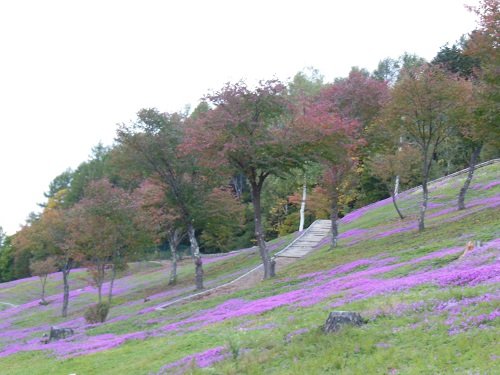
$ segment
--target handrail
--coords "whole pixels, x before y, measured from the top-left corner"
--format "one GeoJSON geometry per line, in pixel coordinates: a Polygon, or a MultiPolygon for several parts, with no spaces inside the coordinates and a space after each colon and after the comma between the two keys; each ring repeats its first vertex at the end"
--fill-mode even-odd
{"type": "MultiPolygon", "coordinates": [[[[212,288],[190,295],[182,297],[173,301],[168,302],[159,306],[154,309],[160,311],[165,309],[165,308],[186,300],[209,294],[214,291],[230,285],[238,281],[259,269],[264,265],[260,264],[259,265],[248,271],[244,274],[228,282],[212,288]]],[[[317,222],[322,220],[316,220],[305,230],[301,232],[299,236],[293,241],[283,249],[273,255],[275,256],[283,252],[289,248],[305,235],[313,226],[317,222]]]]}

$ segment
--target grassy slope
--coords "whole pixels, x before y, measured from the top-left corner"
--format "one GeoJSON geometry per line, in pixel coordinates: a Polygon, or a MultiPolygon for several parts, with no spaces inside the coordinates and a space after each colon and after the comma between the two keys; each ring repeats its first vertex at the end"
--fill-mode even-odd
{"type": "MultiPolygon", "coordinates": [[[[176,288],[166,287],[166,269],[155,264],[137,265],[117,283],[117,293],[108,323],[94,327],[85,326],[80,317],[85,306],[94,299],[93,290],[85,285],[85,272],[77,271],[74,279],[75,297],[70,301],[71,316],[64,322],[58,316],[59,304],[55,294],[53,303],[44,308],[30,302],[37,296],[37,279],[0,286],[0,301],[26,304],[17,308],[0,311],[0,374],[145,374],[158,372],[162,366],[179,361],[164,373],[186,371],[205,374],[255,374],[390,373],[394,374],[443,373],[500,373],[497,341],[499,322],[498,258],[499,242],[490,243],[465,258],[459,258],[467,241],[480,240],[488,243],[500,237],[499,186],[492,183],[500,174],[500,165],[493,165],[477,171],[468,197],[469,207],[465,212],[450,211],[463,178],[458,178],[433,186],[426,230],[423,234],[416,233],[414,227],[419,198],[418,192],[401,197],[401,205],[409,218],[400,222],[390,204],[379,204],[362,214],[356,213],[340,227],[343,234],[338,250],[331,251],[325,246],[280,273],[280,277],[248,290],[170,308],[161,312],[152,309],[160,303],[191,292],[191,264],[182,268],[180,282],[176,288]],[[334,335],[323,335],[319,328],[333,309],[358,311],[370,321],[361,328],[347,328],[334,335]],[[38,338],[52,323],[75,328],[78,334],[67,341],[43,346],[37,344],[38,338]],[[151,302],[142,302],[145,295],[151,296],[151,302]],[[21,342],[28,351],[19,351],[21,342]]],[[[206,264],[206,277],[215,284],[243,272],[258,261],[257,253],[249,252],[206,264]]],[[[57,293],[61,287],[55,274],[49,286],[49,294],[57,293]]],[[[277,241],[276,248],[281,247],[292,238],[277,241]]]]}

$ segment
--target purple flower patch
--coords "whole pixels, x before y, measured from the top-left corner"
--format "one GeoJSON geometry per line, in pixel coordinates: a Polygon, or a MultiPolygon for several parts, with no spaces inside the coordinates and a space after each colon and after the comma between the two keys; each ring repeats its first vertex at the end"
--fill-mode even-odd
{"type": "Polygon", "coordinates": [[[187,356],[177,361],[165,365],[161,368],[157,374],[160,375],[168,374],[171,372],[169,370],[173,368],[188,366],[191,364],[194,364],[201,368],[208,367],[215,363],[223,360],[229,356],[226,347],[220,346],[208,350],[187,356]]]}

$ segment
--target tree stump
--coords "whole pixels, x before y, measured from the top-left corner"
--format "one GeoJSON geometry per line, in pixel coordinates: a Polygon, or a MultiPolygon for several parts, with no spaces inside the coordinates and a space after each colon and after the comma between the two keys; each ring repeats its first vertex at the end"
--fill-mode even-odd
{"type": "Polygon", "coordinates": [[[360,314],[355,312],[341,311],[332,311],[329,315],[323,327],[323,331],[326,333],[337,332],[341,327],[345,325],[349,325],[360,326],[365,323],[364,319],[362,318],[360,314]]]}
{"type": "Polygon", "coordinates": [[[276,258],[274,257],[272,257],[270,263],[270,277],[275,277],[276,275],[276,258]]]}
{"type": "Polygon", "coordinates": [[[74,331],[70,328],[63,328],[51,327],[49,335],[45,334],[44,334],[42,338],[42,343],[46,344],[52,341],[63,339],[73,335],[74,331]]]}

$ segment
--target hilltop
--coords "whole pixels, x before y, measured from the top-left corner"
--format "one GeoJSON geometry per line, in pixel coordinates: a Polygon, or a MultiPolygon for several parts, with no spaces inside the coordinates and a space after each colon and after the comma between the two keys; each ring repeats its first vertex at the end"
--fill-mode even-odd
{"type": "MultiPolygon", "coordinates": [[[[465,211],[456,211],[456,197],[465,176],[460,175],[431,184],[427,229],[419,235],[416,230],[416,218],[421,192],[417,189],[400,194],[400,207],[407,218],[400,220],[388,199],[352,212],[341,220],[339,247],[331,251],[326,238],[306,257],[277,270],[278,277],[229,293],[212,295],[198,300],[190,300],[159,311],[155,308],[167,302],[193,293],[191,262],[181,262],[178,285],[167,286],[169,265],[156,262],[133,263],[115,283],[115,295],[108,321],[99,325],[87,325],[82,316],[87,305],[95,301],[95,288],[88,285],[86,269],[72,271],[69,317],[63,320],[59,315],[62,285],[60,273],[50,275],[47,290],[49,305],[38,305],[39,282],[36,277],[0,284],[0,373],[5,374],[149,374],[161,373],[246,374],[313,374],[336,373],[356,374],[469,373],[498,373],[500,369],[497,341],[499,331],[500,231],[500,163],[477,169],[467,198],[465,211]],[[325,335],[320,328],[331,310],[358,311],[368,322],[361,327],[348,327],[335,334],[325,335]],[[40,343],[40,337],[54,325],[73,329],[76,333],[67,339],[45,344],[40,343]],[[479,242],[470,253],[462,255],[468,241],[479,242]]],[[[251,248],[216,257],[205,258],[206,287],[220,285],[245,273],[260,263],[256,249],[251,248]]],[[[296,233],[270,242],[272,252],[279,251],[300,234],[296,233]]]]}

